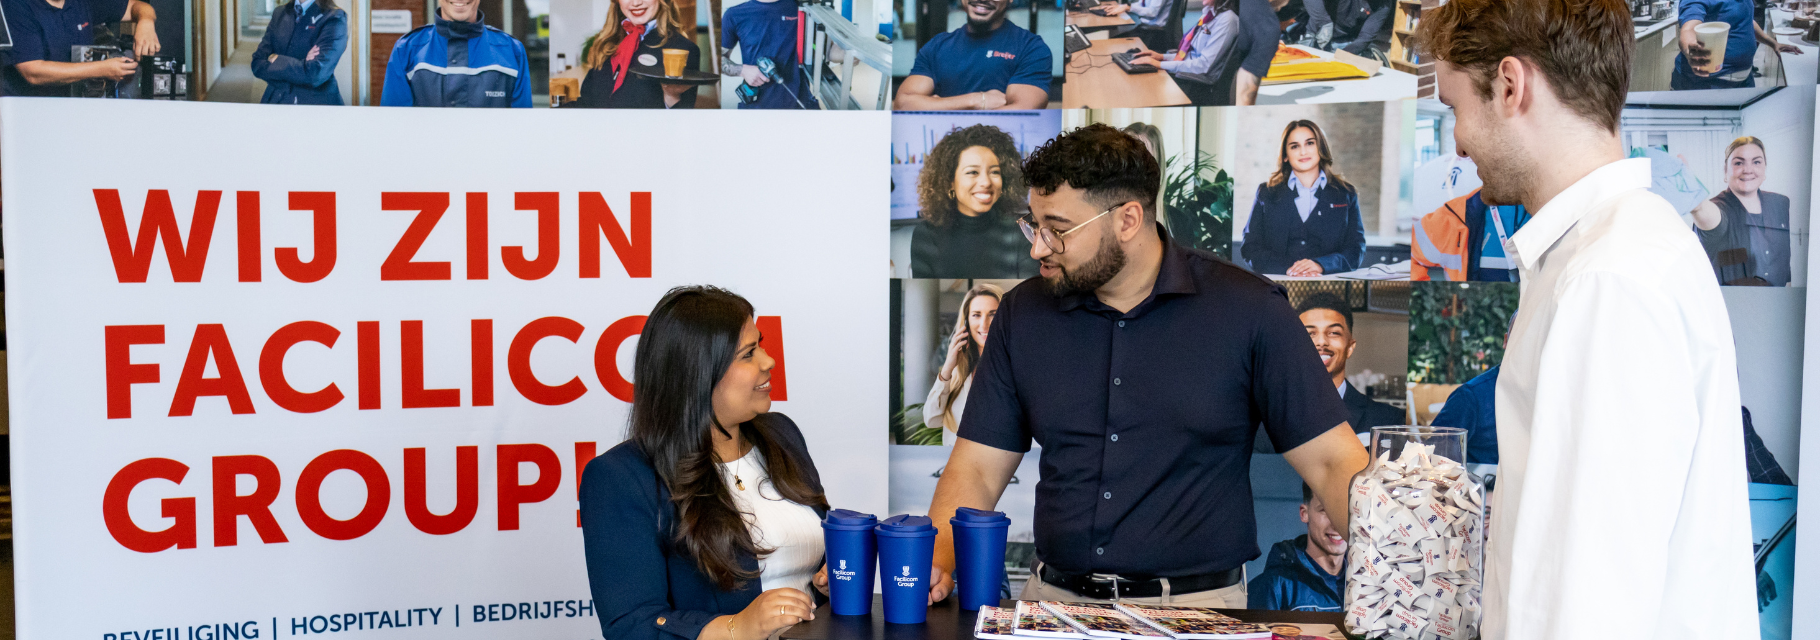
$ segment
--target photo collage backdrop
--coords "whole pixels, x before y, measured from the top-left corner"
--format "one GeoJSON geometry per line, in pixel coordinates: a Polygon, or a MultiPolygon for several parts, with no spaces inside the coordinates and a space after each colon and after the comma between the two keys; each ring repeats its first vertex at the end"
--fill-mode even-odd
{"type": "MultiPolygon", "coordinates": [[[[1028,243],[1003,218],[1024,214],[1022,180],[1008,177],[995,205],[972,220],[923,210],[924,205],[955,207],[947,192],[956,158],[970,149],[1013,149],[1021,158],[1054,133],[1100,122],[1142,139],[1162,166],[1158,215],[1174,242],[1209,251],[1282,284],[1332,373],[1363,442],[1372,425],[1458,426],[1468,432],[1467,464],[1495,490],[1498,456],[1493,392],[1506,331],[1519,303],[1518,284],[1502,243],[1533,214],[1518,207],[1488,207],[1476,197],[1479,181],[1473,162],[1454,152],[1452,112],[1434,95],[1433,66],[1416,56],[1408,40],[1423,11],[1436,1],[1402,0],[1369,10],[1395,12],[1384,25],[1311,25],[1303,0],[1273,4],[1279,36],[1256,51],[1225,48],[1204,60],[1183,35],[1202,17],[1243,20],[1245,2],[1065,0],[1060,111],[964,113],[898,110],[893,117],[891,245],[891,511],[923,514],[952,447],[963,407],[954,405],[971,338],[997,305],[995,296],[1029,277],[1028,243]],[[1311,133],[1321,138],[1327,179],[1324,198],[1352,209],[1318,274],[1287,274],[1294,265],[1280,256],[1283,181],[1274,181],[1286,137],[1311,133]],[[996,258],[945,256],[929,250],[939,235],[971,228],[1004,236],[996,258]],[[1254,95],[1242,95],[1231,77],[1255,59],[1262,80],[1254,95]],[[1131,69],[1149,51],[1165,53],[1161,69],[1131,69]],[[1314,333],[1349,316],[1340,336],[1314,333]]],[[[1803,360],[1813,157],[1817,46],[1807,35],[1810,18],[1772,4],[1759,19],[1781,44],[1760,46],[1740,88],[1715,89],[1675,80],[1674,3],[1634,2],[1638,52],[1621,130],[1631,156],[1651,159],[1654,191],[1673,203],[1712,257],[1734,325],[1743,395],[1763,638],[1791,638],[1793,624],[1794,522],[1801,440],[1803,360]],[[1760,211],[1746,211],[1734,194],[1759,193],[1760,211]]],[[[1299,477],[1261,435],[1250,465],[1260,555],[1245,566],[1253,580],[1311,536],[1299,477]]],[[[1008,594],[1017,594],[1033,565],[1031,522],[1038,447],[1032,448],[998,506],[1013,519],[1008,594]]],[[[1252,606],[1284,606],[1253,589],[1252,606]]]]}
{"type": "MultiPolygon", "coordinates": [[[[855,210],[889,220],[888,278],[889,393],[877,433],[889,441],[889,514],[926,512],[964,414],[964,390],[978,340],[988,339],[997,298],[1037,272],[1015,219],[1029,208],[1020,161],[1060,133],[1099,122],[1142,140],[1159,160],[1158,211],[1172,241],[1215,254],[1281,284],[1328,365],[1357,431],[1385,425],[1449,425],[1469,431],[1468,463],[1495,489],[1497,453],[1492,391],[1519,288],[1502,243],[1535,212],[1483,204],[1473,161],[1454,152],[1452,112],[1435,98],[1434,69],[1411,44],[1422,15],[1445,0],[1360,2],[1368,19],[1316,25],[1304,1],[1223,0],[314,0],[131,0],[124,20],[103,20],[85,59],[135,56],[141,69],[126,79],[90,78],[65,86],[25,86],[9,74],[5,94],[330,105],[890,111],[890,211],[855,210]],[[1316,136],[1326,163],[1322,212],[1338,230],[1314,273],[1281,255],[1287,184],[1276,176],[1289,137],[1316,136]],[[962,167],[1000,166],[1001,185],[961,194],[962,167]],[[960,256],[938,250],[944,237],[975,233],[986,250],[960,256]],[[1229,41],[1201,39],[1200,23],[1275,34],[1229,41]],[[132,20],[140,2],[156,8],[155,25],[132,20]]],[[[1773,38],[1721,82],[1686,75],[1676,34],[1678,1],[1631,0],[1636,40],[1632,85],[1620,128],[1630,156],[1650,159],[1654,191],[1673,203],[1702,242],[1723,285],[1739,352],[1764,638],[1789,638],[1798,624],[1820,629],[1820,607],[1795,607],[1795,515],[1802,437],[1810,241],[1817,76],[1816,18],[1795,3],[1770,3],[1757,11],[1758,24],[1773,38]]],[[[1310,533],[1300,479],[1262,436],[1250,462],[1260,555],[1245,566],[1250,580],[1266,572],[1276,549],[1296,548],[1310,533]]],[[[1008,594],[1018,593],[1034,559],[1032,522],[1041,448],[1027,453],[998,507],[1012,518],[1008,594]]],[[[702,144],[701,153],[738,154],[763,163],[767,152],[729,140],[702,144]]],[[[817,131],[806,127],[801,142],[815,146],[817,131]]],[[[15,47],[6,65],[32,55],[15,47]]]]}

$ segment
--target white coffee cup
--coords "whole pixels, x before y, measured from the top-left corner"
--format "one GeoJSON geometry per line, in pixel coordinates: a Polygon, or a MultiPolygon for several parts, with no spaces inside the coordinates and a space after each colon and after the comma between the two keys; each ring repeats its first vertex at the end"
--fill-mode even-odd
{"type": "Polygon", "coordinates": [[[1710,52],[1710,56],[1708,64],[1698,69],[1707,73],[1716,73],[1722,68],[1731,26],[1723,22],[1704,22],[1694,27],[1695,36],[1702,46],[1710,52]]]}

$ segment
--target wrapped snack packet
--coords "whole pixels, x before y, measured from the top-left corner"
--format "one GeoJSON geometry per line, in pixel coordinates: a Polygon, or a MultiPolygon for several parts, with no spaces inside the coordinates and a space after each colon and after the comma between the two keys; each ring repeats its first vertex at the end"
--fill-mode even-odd
{"type": "Polygon", "coordinates": [[[1435,539],[1421,541],[1418,546],[1422,554],[1422,565],[1426,575],[1435,575],[1451,571],[1446,562],[1446,552],[1447,540],[1437,538],[1435,539]]]}
{"type": "Polygon", "coordinates": [[[1391,598],[1404,606],[1412,605],[1421,592],[1413,580],[1403,573],[1392,573],[1385,584],[1389,590],[1391,598]]]}
{"type": "Polygon", "coordinates": [[[1406,638],[1414,638],[1418,636],[1423,628],[1427,627],[1427,621],[1401,605],[1392,607],[1390,628],[1393,634],[1406,638]]]}
{"type": "Polygon", "coordinates": [[[1425,594],[1434,597],[1443,604],[1451,606],[1456,600],[1460,588],[1444,576],[1431,576],[1427,582],[1425,594]]]}

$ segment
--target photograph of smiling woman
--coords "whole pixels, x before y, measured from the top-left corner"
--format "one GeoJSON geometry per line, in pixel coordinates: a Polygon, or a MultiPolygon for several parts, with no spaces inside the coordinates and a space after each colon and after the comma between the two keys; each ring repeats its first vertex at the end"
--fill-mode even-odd
{"type": "Polygon", "coordinates": [[[1318,124],[1309,120],[1294,120],[1286,126],[1280,143],[1276,170],[1259,189],[1245,232],[1241,253],[1256,273],[1311,277],[1357,270],[1367,246],[1357,190],[1339,174],[1327,137],[1318,124]]]}
{"type": "Polygon", "coordinates": [[[1768,162],[1764,143],[1754,136],[1743,136],[1732,141],[1726,149],[1724,165],[1726,188],[1693,210],[1694,228],[1721,284],[1744,286],[1787,286],[1791,278],[1790,218],[1792,201],[1788,196],[1761,189],[1767,173],[1768,162]]]}
{"type": "Polygon", "coordinates": [[[1037,274],[1038,265],[1029,255],[1029,246],[1015,220],[1023,212],[1027,190],[1022,169],[1022,157],[1011,135],[992,125],[975,125],[950,131],[929,153],[918,180],[919,220],[911,236],[911,270],[913,278],[1028,278],[1037,274]]]}
{"type": "Polygon", "coordinates": [[[699,87],[679,84],[664,84],[655,79],[630,73],[633,68],[660,68],[666,50],[687,51],[687,69],[698,69],[700,65],[700,49],[689,36],[690,26],[674,0],[614,0],[608,7],[605,22],[588,47],[584,58],[587,71],[576,106],[584,108],[694,108],[699,87]]]}

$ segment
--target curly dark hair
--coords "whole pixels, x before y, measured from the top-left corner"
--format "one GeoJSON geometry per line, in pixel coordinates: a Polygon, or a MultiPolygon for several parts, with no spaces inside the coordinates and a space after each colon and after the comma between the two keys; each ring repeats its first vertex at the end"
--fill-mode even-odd
{"type": "Polygon", "coordinates": [[[1155,222],[1157,185],[1161,183],[1161,170],[1157,159],[1137,138],[1105,124],[1095,123],[1065,133],[1037,148],[1025,163],[1024,174],[1030,188],[1045,196],[1051,194],[1063,184],[1085,191],[1087,201],[1094,206],[1105,208],[1135,201],[1143,208],[1146,222],[1155,222]]]}
{"type": "Polygon", "coordinates": [[[952,130],[938,142],[925,159],[917,187],[921,216],[936,226],[941,226],[958,213],[958,203],[954,194],[954,177],[961,153],[970,147],[983,147],[994,153],[999,159],[1002,185],[999,197],[991,210],[991,214],[1011,216],[1021,215],[1027,190],[1020,152],[1015,141],[1008,133],[994,126],[981,124],[952,130]]]}

